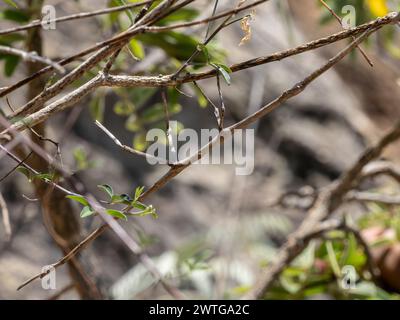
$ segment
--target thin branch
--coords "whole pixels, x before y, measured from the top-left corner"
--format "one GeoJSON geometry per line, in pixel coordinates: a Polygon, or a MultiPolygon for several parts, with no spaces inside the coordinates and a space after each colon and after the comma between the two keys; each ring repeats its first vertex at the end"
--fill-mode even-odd
{"type": "MultiPolygon", "coordinates": [[[[138,2],[120,6],[93,11],[75,14],[48,20],[45,21],[46,24],[64,22],[69,21],[91,17],[95,16],[102,15],[123,11],[144,5],[155,0],[148,0],[146,1],[138,2]]],[[[40,27],[42,26],[43,22],[39,20],[36,20],[26,25],[16,27],[3,30],[0,30],[0,35],[3,35],[17,32],[40,27]]]]}
{"type": "Polygon", "coordinates": [[[391,177],[400,184],[400,168],[399,168],[392,163],[385,161],[377,161],[379,162],[375,162],[371,163],[364,168],[362,174],[362,179],[371,178],[382,175],[391,177]]]}
{"type": "Polygon", "coordinates": [[[58,71],[60,74],[64,74],[66,69],[57,63],[46,57],[39,56],[36,52],[28,52],[18,49],[1,45],[0,46],[0,53],[12,55],[20,57],[22,60],[27,61],[34,62],[38,62],[42,64],[47,65],[58,71]]]}
{"type": "MultiPolygon", "coordinates": [[[[100,227],[94,231],[82,241],[75,247],[65,256],[59,260],[55,263],[50,266],[53,268],[57,268],[63,265],[69,261],[71,259],[79,252],[83,249],[90,243],[94,240],[99,236],[107,229],[108,225],[105,224],[100,227]]],[[[48,270],[40,273],[32,277],[20,285],[17,289],[18,292],[20,290],[32,282],[38,279],[40,279],[47,275],[50,271],[50,267],[48,270]]]]}
{"type": "Polygon", "coordinates": [[[73,289],[74,289],[75,285],[72,283],[71,283],[67,285],[59,291],[47,299],[48,300],[57,300],[63,295],[73,289]]]}
{"type": "Polygon", "coordinates": [[[219,126],[219,121],[220,123],[219,116],[219,109],[215,104],[208,96],[204,91],[198,84],[196,81],[193,81],[194,86],[198,89],[200,93],[208,102],[213,108],[214,112],[213,112],[215,117],[217,121],[217,125],[219,126]]]}
{"type": "Polygon", "coordinates": [[[19,162],[5,175],[1,178],[0,177],[0,182],[4,181],[6,179],[12,174],[21,166],[28,160],[33,153],[32,150],[26,157],[19,162]]]}
{"type": "Polygon", "coordinates": [[[387,205],[396,206],[400,205],[400,196],[398,195],[390,195],[377,193],[367,192],[355,191],[351,191],[346,195],[345,200],[347,201],[368,202],[380,203],[381,204],[387,205]]]}
{"type": "MultiPolygon", "coordinates": [[[[150,1],[144,4],[144,5],[135,18],[135,21],[134,19],[133,24],[137,23],[141,19],[147,14],[153,4],[155,0],[150,0],[150,1]]],[[[118,49],[109,59],[109,60],[103,70],[104,75],[105,74],[108,74],[120,53],[122,49],[118,49]]],[[[133,55],[130,50],[128,51],[133,55]]]]}
{"type": "Polygon", "coordinates": [[[119,139],[118,139],[102,124],[98,121],[96,121],[95,124],[113,141],[117,146],[121,148],[125,151],[130,153],[147,159],[148,160],[150,159],[158,163],[165,163],[167,159],[162,159],[154,156],[150,154],[139,151],[132,148],[121,143],[119,139]]]}
{"type": "Polygon", "coordinates": [[[6,237],[6,241],[8,241],[10,240],[12,235],[12,231],[9,214],[8,208],[4,198],[1,192],[0,193],[0,209],[2,213],[2,219],[6,237]]]}
{"type": "Polygon", "coordinates": [[[164,108],[164,114],[165,120],[166,132],[167,144],[168,150],[171,150],[171,152],[176,153],[175,147],[173,143],[172,136],[172,132],[170,126],[170,120],[168,103],[167,96],[167,88],[163,88],[161,92],[163,108],[164,108]]]}
{"type": "Polygon", "coordinates": [[[220,105],[218,115],[218,123],[219,131],[221,131],[224,129],[224,125],[225,111],[226,110],[225,105],[224,99],[221,87],[220,79],[220,75],[218,74],[216,78],[217,82],[217,87],[220,100],[220,105]]]}
{"type": "MultiPolygon", "coordinates": [[[[320,1],[322,4],[332,15],[339,23],[343,28],[342,20],[336,13],[324,0],[320,0],[320,1]]],[[[365,52],[360,46],[357,46],[357,48],[370,66],[372,67],[374,66],[372,61],[371,60],[365,52]]],[[[353,35],[353,40],[355,40],[354,36],[353,35]]]]}

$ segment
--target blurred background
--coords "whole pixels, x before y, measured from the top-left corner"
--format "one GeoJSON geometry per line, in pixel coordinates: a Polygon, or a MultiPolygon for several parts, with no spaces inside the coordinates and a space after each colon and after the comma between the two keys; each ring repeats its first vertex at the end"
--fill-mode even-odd
{"type": "MultiPolygon", "coordinates": [[[[374,64],[373,69],[357,50],[315,82],[303,93],[276,110],[256,124],[255,170],[251,176],[235,176],[235,167],[228,165],[194,165],[146,201],[157,209],[158,220],[148,216],[121,223],[153,259],[163,274],[191,298],[238,298],[247,291],[287,237],[304,218],[312,191],[325,186],[355,162],[366,146],[375,141],[398,120],[400,95],[399,28],[392,25],[375,34],[362,46],[374,64]],[[295,196],[282,206],[274,205],[283,193],[300,191],[305,197],[295,196]]],[[[93,122],[97,118],[124,143],[139,149],[145,148],[144,135],[148,129],[163,126],[163,114],[160,110],[161,95],[158,89],[100,89],[77,105],[47,121],[46,136],[60,143],[62,160],[98,199],[105,199],[105,195],[96,185],[107,183],[118,193],[131,193],[139,186],[149,186],[167,170],[164,166],[150,166],[142,159],[121,151],[93,122]]],[[[0,189],[8,206],[13,232],[10,240],[6,240],[3,225],[0,224],[0,299],[48,299],[58,291],[44,291],[39,280],[19,291],[15,290],[21,283],[61,257],[62,253],[48,232],[33,186],[23,174],[16,172],[0,183],[0,189]]],[[[341,26],[317,0],[272,0],[254,9],[251,25],[251,40],[239,46],[244,34],[239,22],[223,30],[210,45],[209,53],[227,65],[284,50],[341,30],[341,26]]],[[[284,273],[268,298],[397,298],[395,283],[379,288],[362,275],[365,270],[365,255],[350,236],[339,236],[332,244],[340,265],[353,264],[359,272],[361,284],[358,291],[350,292],[341,289],[327,249],[318,242],[312,244],[291,268],[284,273]]],[[[231,86],[222,81],[227,124],[231,124],[260,108],[322,65],[349,42],[343,41],[302,55],[232,74],[231,86]]],[[[80,254],[85,269],[107,299],[169,298],[160,284],[155,282],[138,260],[111,231],[107,231],[80,254]]],[[[161,34],[139,36],[129,47],[142,61],[135,61],[127,49],[118,58],[111,73],[147,75],[171,73],[188,57],[204,34],[205,27],[161,34]]],[[[129,17],[123,12],[58,24],[56,30],[42,31],[43,55],[57,60],[78,52],[129,27],[129,17]]],[[[216,127],[213,110],[192,86],[185,85],[176,90],[169,90],[171,120],[177,120],[182,127],[196,129],[216,127]]],[[[367,229],[399,230],[398,208],[371,203],[349,205],[348,212],[367,229]]],[[[399,8],[399,1],[326,1],[340,15],[345,4],[352,4],[356,9],[358,25],[399,8]]],[[[114,6],[120,2],[97,0],[63,1],[49,0],[44,3],[54,5],[59,16],[114,6]]],[[[25,1],[16,1],[18,9],[0,1],[0,29],[26,23],[30,20],[25,1]]],[[[29,74],[27,65],[0,55],[0,87],[6,87],[29,74]]],[[[198,0],[176,20],[198,19],[210,15],[214,2],[198,0]]],[[[370,181],[368,186],[395,194],[399,188],[392,180],[384,178],[370,181]]],[[[27,102],[28,86],[7,96],[15,110],[27,102]]],[[[214,102],[219,100],[215,79],[199,81],[201,87],[214,102]]],[[[78,236],[86,235],[100,224],[99,218],[78,219],[81,229],[78,236]]],[[[19,36],[0,36],[0,43],[24,49],[23,31],[19,36]]],[[[71,284],[67,267],[57,268],[57,290],[71,284]]],[[[0,162],[0,178],[16,164],[2,155],[0,162]]],[[[385,158],[398,161],[399,145],[393,145],[385,154],[385,158]]],[[[61,298],[80,298],[74,290],[69,290],[61,298]]],[[[71,215],[79,217],[80,206],[73,202],[71,215]]],[[[232,1],[220,1],[219,10],[232,7],[232,1]]],[[[3,97],[0,106],[6,115],[10,111],[3,97]]],[[[49,151],[55,154],[54,146],[49,145],[49,151]]],[[[50,76],[45,81],[54,82],[50,76]]],[[[397,234],[392,240],[397,243],[397,234]]]]}

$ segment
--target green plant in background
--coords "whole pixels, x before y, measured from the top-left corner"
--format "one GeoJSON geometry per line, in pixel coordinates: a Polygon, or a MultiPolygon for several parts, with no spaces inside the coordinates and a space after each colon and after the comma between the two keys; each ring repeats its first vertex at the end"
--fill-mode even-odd
{"type": "MultiPolygon", "coordinates": [[[[368,268],[367,259],[364,249],[358,242],[354,234],[338,231],[332,231],[322,240],[313,240],[307,248],[281,275],[278,282],[270,291],[265,298],[270,299],[303,299],[322,298],[349,299],[400,299],[400,295],[383,289],[374,282],[368,268]],[[349,288],[343,285],[344,276],[343,271],[348,265],[355,270],[355,288],[349,288]]],[[[369,242],[370,250],[387,246],[398,244],[400,240],[400,211],[386,206],[370,204],[370,212],[360,218],[357,223],[361,233],[368,241],[368,234],[381,227],[383,231],[395,231],[396,237],[378,237],[369,242]]]]}

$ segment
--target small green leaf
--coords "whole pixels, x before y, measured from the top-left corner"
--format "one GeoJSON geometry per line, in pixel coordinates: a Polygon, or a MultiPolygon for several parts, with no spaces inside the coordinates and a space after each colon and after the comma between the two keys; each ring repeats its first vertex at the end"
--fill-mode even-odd
{"type": "Polygon", "coordinates": [[[129,195],[125,194],[121,194],[120,196],[123,200],[128,202],[129,204],[132,200],[132,199],[129,195]]]}
{"type": "Polygon", "coordinates": [[[80,214],[81,219],[82,218],[85,218],[90,216],[94,214],[95,213],[90,206],[85,206],[82,210],[80,214]]]}
{"type": "Polygon", "coordinates": [[[93,166],[94,166],[94,162],[93,161],[89,161],[88,157],[84,149],[80,147],[78,147],[73,150],[73,154],[76,166],[79,171],[88,169],[93,166]]]}
{"type": "Polygon", "coordinates": [[[110,185],[104,184],[102,185],[98,185],[98,188],[102,190],[107,193],[110,197],[111,199],[114,195],[114,192],[112,187],[110,185]]]}
{"type": "Polygon", "coordinates": [[[89,205],[88,201],[85,198],[85,197],[77,195],[67,195],[66,198],[70,199],[82,204],[82,205],[87,206],[89,205]]]}
{"type": "Polygon", "coordinates": [[[135,191],[135,195],[134,200],[137,201],[139,199],[143,192],[145,187],[143,186],[141,187],[137,187],[135,191]]]}
{"type": "Polygon", "coordinates": [[[27,177],[30,182],[32,178],[32,176],[31,171],[29,170],[25,167],[20,166],[15,170],[23,174],[27,177]]]}
{"type": "MultiPolygon", "coordinates": [[[[156,103],[150,107],[145,110],[144,111],[141,115],[141,120],[145,123],[151,123],[164,119],[164,112],[165,106],[161,103],[156,103]]],[[[178,113],[182,111],[182,106],[178,103],[169,103],[168,107],[170,116],[178,113]]]]}
{"type": "Polygon", "coordinates": [[[98,93],[100,94],[95,94],[91,100],[89,107],[90,108],[90,112],[93,118],[94,119],[100,121],[98,122],[103,122],[104,117],[105,103],[105,96],[103,92],[98,93]]]}
{"type": "Polygon", "coordinates": [[[133,202],[131,205],[136,208],[139,209],[143,210],[142,211],[131,213],[133,216],[137,216],[142,217],[150,215],[154,218],[152,219],[157,219],[158,217],[156,210],[152,205],[147,206],[139,202],[133,202]]]}
{"type": "Polygon", "coordinates": [[[199,44],[197,47],[198,51],[203,52],[203,53],[205,56],[207,61],[208,61],[210,60],[210,56],[207,48],[204,44],[199,44]]]}
{"type": "Polygon", "coordinates": [[[120,194],[122,195],[113,195],[111,200],[112,204],[117,204],[121,203],[129,205],[130,204],[132,200],[129,195],[125,194],[120,194]]]}
{"type": "Polygon", "coordinates": [[[141,132],[136,134],[135,135],[133,142],[133,145],[136,150],[143,151],[146,149],[147,145],[146,137],[145,133],[141,132]]]}
{"type": "Polygon", "coordinates": [[[326,243],[325,243],[328,255],[328,258],[333,271],[336,276],[336,277],[340,278],[341,276],[341,271],[337,258],[337,253],[336,253],[332,243],[332,241],[326,241],[326,243]]]}
{"type": "Polygon", "coordinates": [[[195,86],[192,88],[194,88],[197,98],[198,103],[201,108],[206,108],[208,106],[208,102],[207,100],[201,91],[195,86]]]}
{"type": "Polygon", "coordinates": [[[147,208],[147,206],[142,203],[138,201],[135,201],[135,200],[131,202],[131,206],[137,209],[144,210],[148,209],[147,208]]]}
{"type": "Polygon", "coordinates": [[[223,77],[227,84],[229,85],[231,84],[231,80],[230,73],[232,73],[232,70],[227,66],[222,64],[214,63],[210,63],[210,65],[214,67],[223,77]]]}
{"type": "Polygon", "coordinates": [[[4,74],[5,72],[6,77],[11,77],[15,71],[21,59],[19,58],[21,57],[15,56],[10,55],[5,58],[4,74]]]}
{"type": "Polygon", "coordinates": [[[127,220],[127,216],[123,213],[122,212],[117,210],[107,209],[106,212],[110,215],[120,219],[127,220]]]}
{"type": "Polygon", "coordinates": [[[132,39],[129,43],[129,47],[131,51],[134,56],[141,60],[145,57],[145,52],[143,47],[141,43],[135,39],[132,39]]]}
{"type": "Polygon", "coordinates": [[[127,116],[131,114],[135,109],[133,104],[128,102],[129,101],[118,101],[114,106],[114,112],[118,115],[123,116],[127,116]]]}
{"type": "Polygon", "coordinates": [[[128,118],[125,123],[125,128],[129,131],[133,132],[137,132],[141,129],[141,125],[140,121],[136,115],[137,114],[131,114],[128,118]]]}

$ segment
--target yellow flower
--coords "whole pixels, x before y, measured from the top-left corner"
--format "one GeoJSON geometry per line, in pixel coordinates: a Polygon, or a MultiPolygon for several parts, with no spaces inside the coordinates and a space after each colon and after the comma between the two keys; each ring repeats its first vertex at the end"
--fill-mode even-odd
{"type": "Polygon", "coordinates": [[[386,3],[386,0],[367,0],[367,3],[369,7],[372,14],[377,17],[385,16],[389,11],[389,9],[386,3]]]}

